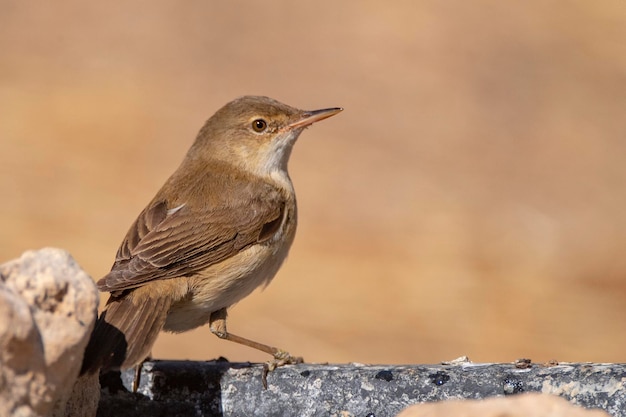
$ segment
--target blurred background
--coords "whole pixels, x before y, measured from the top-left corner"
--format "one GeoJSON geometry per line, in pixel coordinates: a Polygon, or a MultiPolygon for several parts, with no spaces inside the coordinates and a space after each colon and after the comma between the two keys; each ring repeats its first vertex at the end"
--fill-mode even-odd
{"type": "MultiPolygon", "coordinates": [[[[586,1],[407,0],[390,3],[375,1],[253,2],[168,1],[84,2],[77,0],[35,3],[0,0],[0,262],[19,257],[23,251],[49,246],[65,248],[95,280],[107,273],[128,227],[181,160],[205,120],[227,101],[244,94],[264,94],[300,108],[345,107],[344,113],[314,126],[302,135],[291,158],[290,171],[299,199],[299,230],[289,258],[272,284],[232,308],[228,328],[234,333],[283,348],[312,362],[435,363],[465,355],[478,362],[510,361],[522,357],[537,360],[626,362],[626,11],[622,0],[586,1]]],[[[179,335],[161,334],[153,353],[155,358],[210,359],[222,355],[233,361],[266,361],[264,354],[220,340],[205,328],[179,335]]]]}

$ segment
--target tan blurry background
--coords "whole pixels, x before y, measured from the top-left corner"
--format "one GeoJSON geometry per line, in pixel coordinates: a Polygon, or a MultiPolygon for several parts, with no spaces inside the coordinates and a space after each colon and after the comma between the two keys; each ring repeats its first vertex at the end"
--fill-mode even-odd
{"type": "MultiPolygon", "coordinates": [[[[289,168],[299,197],[300,228],[287,263],[266,291],[258,291],[231,310],[230,331],[287,349],[313,362],[432,363],[466,354],[474,361],[509,361],[522,356],[538,361],[626,361],[626,11],[623,0],[589,1],[418,1],[291,2],[130,1],[121,3],[72,1],[36,3],[0,0],[0,262],[17,257],[25,250],[48,246],[65,247],[96,280],[106,273],[129,225],[181,160],[203,122],[227,101],[244,94],[264,94],[301,108],[344,106],[345,112],[304,132],[294,151],[289,168]]],[[[209,359],[222,355],[232,360],[266,360],[266,355],[216,339],[206,328],[180,335],[161,335],[153,353],[156,358],[209,359]]]]}

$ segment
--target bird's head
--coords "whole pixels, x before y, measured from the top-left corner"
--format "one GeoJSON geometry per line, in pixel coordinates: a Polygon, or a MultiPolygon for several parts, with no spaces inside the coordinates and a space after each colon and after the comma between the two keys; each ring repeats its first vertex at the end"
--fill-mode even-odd
{"type": "Polygon", "coordinates": [[[340,112],[343,108],[329,108],[311,111],[299,110],[270,98],[261,96],[244,96],[228,103],[215,113],[204,125],[190,151],[202,157],[233,164],[257,175],[266,176],[278,171],[286,171],[288,161],[293,145],[300,134],[306,127],[316,122],[332,116],[340,112]]]}

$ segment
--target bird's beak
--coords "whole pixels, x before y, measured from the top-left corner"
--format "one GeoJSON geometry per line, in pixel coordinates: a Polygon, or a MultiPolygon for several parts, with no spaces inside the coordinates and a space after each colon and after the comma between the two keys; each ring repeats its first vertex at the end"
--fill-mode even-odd
{"type": "Polygon", "coordinates": [[[330,108],[311,111],[305,111],[301,113],[299,119],[295,121],[288,125],[290,129],[306,127],[314,123],[330,117],[337,114],[343,110],[343,108],[336,107],[334,108],[330,108]]]}

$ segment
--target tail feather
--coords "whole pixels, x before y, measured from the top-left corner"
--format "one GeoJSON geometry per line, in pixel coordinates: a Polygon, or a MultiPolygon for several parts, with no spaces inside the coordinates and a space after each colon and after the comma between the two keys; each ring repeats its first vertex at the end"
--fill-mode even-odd
{"type": "Polygon", "coordinates": [[[165,322],[171,303],[171,298],[162,296],[151,297],[138,289],[118,296],[110,296],[106,306],[95,326],[86,349],[81,370],[81,375],[86,373],[93,374],[99,370],[126,369],[134,366],[142,361],[148,356],[155,341],[165,322]]]}

